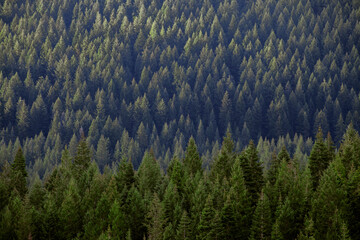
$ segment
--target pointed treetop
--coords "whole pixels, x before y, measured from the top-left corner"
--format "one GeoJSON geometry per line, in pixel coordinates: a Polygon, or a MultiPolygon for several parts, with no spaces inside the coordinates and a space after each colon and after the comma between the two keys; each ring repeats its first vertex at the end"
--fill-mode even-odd
{"type": "Polygon", "coordinates": [[[26,167],[25,158],[23,154],[22,149],[23,148],[19,147],[15,156],[14,163],[13,161],[12,167],[13,171],[17,172],[22,174],[23,177],[27,177],[26,167]]]}
{"type": "Polygon", "coordinates": [[[287,151],[285,146],[283,146],[282,149],[278,155],[278,161],[280,162],[284,159],[287,161],[285,162],[290,162],[291,159],[289,153],[287,151]]]}
{"type": "Polygon", "coordinates": [[[228,127],[226,134],[223,139],[221,151],[223,152],[224,151],[229,154],[231,154],[233,152],[234,146],[234,142],[233,142],[231,133],[229,128],[228,127]]]}
{"type": "Polygon", "coordinates": [[[316,136],[316,141],[323,142],[323,132],[321,127],[319,126],[316,136]]]}
{"type": "Polygon", "coordinates": [[[195,141],[193,137],[191,137],[188,143],[185,155],[184,164],[186,171],[194,176],[199,171],[201,171],[202,163],[201,159],[199,155],[195,141]]]}

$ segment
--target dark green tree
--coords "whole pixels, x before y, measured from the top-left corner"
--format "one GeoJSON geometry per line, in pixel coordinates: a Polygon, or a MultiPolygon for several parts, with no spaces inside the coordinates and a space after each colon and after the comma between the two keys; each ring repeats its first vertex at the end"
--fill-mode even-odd
{"type": "Polygon", "coordinates": [[[193,137],[191,137],[188,143],[185,154],[184,165],[185,170],[191,175],[195,177],[196,173],[202,170],[202,162],[198,152],[197,147],[195,141],[193,137]]]}
{"type": "Polygon", "coordinates": [[[21,146],[17,151],[12,165],[11,178],[11,184],[13,188],[17,190],[22,198],[24,197],[27,192],[27,177],[28,175],[26,169],[26,165],[25,158],[22,151],[21,146]]]}
{"type": "Polygon", "coordinates": [[[313,184],[313,188],[316,189],[319,183],[319,181],[322,175],[323,171],[327,168],[331,161],[331,155],[325,143],[323,138],[323,134],[321,128],[319,128],[316,137],[315,143],[311,151],[309,158],[309,167],[313,184]]]}
{"type": "Polygon", "coordinates": [[[262,169],[261,164],[259,160],[258,153],[252,140],[250,142],[246,149],[240,154],[241,164],[243,171],[245,182],[252,204],[253,207],[255,207],[264,182],[262,169]]]}
{"type": "Polygon", "coordinates": [[[271,217],[271,213],[269,200],[267,196],[262,191],[259,199],[252,219],[251,234],[250,239],[271,239],[272,222],[271,217]]]}

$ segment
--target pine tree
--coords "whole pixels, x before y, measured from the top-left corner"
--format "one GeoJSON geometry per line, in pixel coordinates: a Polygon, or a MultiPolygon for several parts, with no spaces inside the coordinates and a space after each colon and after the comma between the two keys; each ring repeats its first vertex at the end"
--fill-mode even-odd
{"type": "Polygon", "coordinates": [[[144,196],[146,191],[147,192],[153,193],[156,189],[160,183],[162,177],[161,175],[160,166],[158,162],[152,153],[146,152],[144,155],[143,159],[137,173],[136,177],[138,185],[139,190],[144,196]]]}
{"type": "Polygon", "coordinates": [[[197,150],[197,145],[196,147],[195,141],[193,137],[191,137],[188,143],[187,149],[186,150],[184,162],[184,166],[187,172],[191,174],[189,175],[195,176],[196,173],[202,169],[202,163],[201,159],[197,150]]]}
{"type": "Polygon", "coordinates": [[[119,164],[118,169],[116,176],[115,176],[118,188],[118,191],[121,192],[125,189],[126,189],[126,191],[130,189],[132,185],[135,181],[133,165],[132,165],[131,161],[122,160],[119,164]]]}
{"type": "Polygon", "coordinates": [[[11,179],[11,183],[12,187],[16,189],[19,193],[22,198],[24,197],[27,192],[27,179],[26,181],[27,175],[25,159],[25,158],[22,151],[21,146],[17,151],[12,166],[11,179]]]}
{"type": "Polygon", "coordinates": [[[251,230],[251,234],[250,239],[271,239],[271,226],[272,228],[271,214],[270,205],[268,197],[262,192],[259,199],[253,216],[251,230]]]}
{"type": "Polygon", "coordinates": [[[278,172],[278,167],[279,169],[280,163],[279,158],[277,157],[275,152],[273,152],[271,160],[271,163],[270,168],[267,173],[267,181],[268,181],[273,185],[275,184],[278,172]]]}
{"type": "Polygon", "coordinates": [[[96,155],[95,157],[98,165],[101,170],[103,170],[105,166],[105,165],[109,163],[111,159],[110,160],[110,155],[108,150],[109,146],[109,139],[104,137],[102,134],[98,142],[97,147],[96,155]]]}
{"type": "Polygon", "coordinates": [[[146,228],[145,228],[144,224],[146,212],[145,214],[145,208],[143,200],[140,193],[139,192],[134,186],[132,186],[129,191],[128,196],[126,200],[126,208],[127,206],[126,214],[128,217],[128,221],[129,227],[131,231],[131,239],[141,239],[144,237],[146,228]]]}
{"type": "Polygon", "coordinates": [[[228,130],[225,137],[224,135],[222,146],[220,152],[211,168],[211,172],[210,175],[213,181],[217,179],[215,178],[219,178],[220,182],[225,176],[225,178],[229,178],[231,174],[231,168],[233,164],[235,159],[235,155],[233,151],[234,149],[234,145],[229,128],[228,130]]]}
{"type": "Polygon", "coordinates": [[[180,221],[179,224],[178,230],[177,231],[177,235],[176,239],[178,240],[182,240],[191,239],[192,237],[191,224],[191,220],[188,215],[186,211],[184,210],[180,221]]]}
{"type": "Polygon", "coordinates": [[[155,193],[153,197],[153,199],[150,205],[150,208],[147,214],[147,218],[148,220],[147,225],[148,235],[148,239],[153,240],[162,239],[162,235],[164,230],[164,225],[163,218],[164,216],[162,207],[159,199],[156,193],[155,193]]]}
{"type": "Polygon", "coordinates": [[[73,165],[74,163],[74,170],[75,172],[78,176],[89,168],[91,161],[91,157],[90,150],[87,145],[86,140],[83,136],[82,138],[78,144],[77,149],[76,156],[75,154],[73,165]]]}
{"type": "Polygon", "coordinates": [[[81,229],[82,220],[80,217],[79,209],[80,205],[80,198],[76,184],[74,179],[72,179],[69,184],[69,186],[65,194],[64,199],[60,207],[59,212],[59,217],[60,225],[62,228],[61,234],[63,239],[69,239],[74,238],[81,229]]]}
{"type": "Polygon", "coordinates": [[[235,220],[236,227],[237,231],[233,238],[240,239],[246,239],[249,237],[250,233],[252,211],[251,200],[249,196],[246,188],[244,176],[243,171],[241,165],[241,157],[237,157],[234,164],[232,168],[232,172],[230,182],[230,189],[228,195],[230,198],[232,205],[233,213],[235,220]]]}
{"type": "Polygon", "coordinates": [[[315,235],[315,239],[326,239],[328,234],[334,233],[339,231],[339,226],[336,222],[338,216],[342,217],[347,215],[349,210],[348,202],[343,200],[347,198],[346,195],[346,189],[344,184],[346,183],[346,174],[344,166],[338,158],[336,158],[325,171],[320,181],[316,192],[313,197],[311,206],[310,215],[314,222],[315,235]]]}
{"type": "Polygon", "coordinates": [[[127,223],[122,209],[121,208],[121,204],[116,198],[109,211],[108,219],[110,226],[111,232],[111,236],[117,237],[117,238],[121,239],[125,238],[126,233],[126,229],[127,223]]]}
{"type": "Polygon", "coordinates": [[[331,160],[331,156],[327,147],[323,139],[323,134],[321,128],[319,128],[316,136],[316,140],[309,157],[309,168],[310,168],[313,185],[313,188],[316,189],[318,185],[323,172],[328,166],[331,160]]]}
{"type": "Polygon", "coordinates": [[[221,236],[224,239],[236,239],[236,234],[238,229],[236,227],[236,218],[234,213],[233,204],[230,198],[231,197],[228,197],[221,210],[220,215],[222,229],[221,236]]]}
{"type": "Polygon", "coordinates": [[[244,177],[246,186],[252,203],[252,206],[255,206],[258,200],[259,195],[264,182],[261,164],[260,165],[258,154],[254,144],[251,140],[248,146],[244,152],[240,155],[241,161],[241,166],[243,170],[244,177]]]}
{"type": "Polygon", "coordinates": [[[212,229],[212,224],[211,224],[213,220],[215,215],[215,211],[213,207],[212,201],[210,195],[209,195],[207,199],[204,207],[201,213],[200,221],[198,227],[197,225],[198,231],[198,238],[201,239],[208,239],[208,235],[209,236],[212,229]]]}
{"type": "Polygon", "coordinates": [[[315,230],[314,229],[314,223],[312,219],[310,218],[306,218],[305,221],[304,228],[300,233],[298,237],[299,240],[315,240],[314,235],[315,230]]]}

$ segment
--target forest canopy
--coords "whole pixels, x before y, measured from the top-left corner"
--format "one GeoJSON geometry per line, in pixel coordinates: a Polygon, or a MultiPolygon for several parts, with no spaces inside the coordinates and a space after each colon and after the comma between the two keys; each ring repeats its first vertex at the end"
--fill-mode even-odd
{"type": "Polygon", "coordinates": [[[159,162],[152,151],[145,153],[138,170],[134,171],[131,161],[124,159],[119,162],[115,168],[100,172],[97,164],[93,161],[85,138],[81,138],[73,160],[67,148],[62,152],[61,162],[43,182],[37,177],[31,187],[27,187],[25,161],[21,147],[17,152],[13,163],[5,165],[0,175],[0,235],[2,239],[196,239],[360,239],[360,137],[350,124],[347,129],[337,154],[330,137],[324,139],[320,128],[317,134],[315,143],[311,150],[308,164],[303,169],[296,158],[291,158],[285,146],[278,153],[274,152],[268,169],[264,168],[259,160],[259,154],[252,140],[241,153],[234,151],[234,143],[229,132],[225,136],[210,171],[204,171],[201,167],[202,163],[194,139],[190,139],[187,145],[184,159],[173,157],[165,173],[161,170],[159,162]]]}
{"type": "Polygon", "coordinates": [[[0,0],[0,239],[300,239],[360,239],[360,79],[360,0],[354,0],[130,0],[0,0]]]}

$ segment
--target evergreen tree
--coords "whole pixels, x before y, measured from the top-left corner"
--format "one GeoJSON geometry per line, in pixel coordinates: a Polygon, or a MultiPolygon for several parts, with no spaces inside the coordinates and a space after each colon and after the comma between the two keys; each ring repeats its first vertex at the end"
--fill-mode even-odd
{"type": "Polygon", "coordinates": [[[139,190],[144,196],[146,192],[154,193],[156,189],[160,183],[162,177],[159,164],[154,157],[152,153],[146,152],[140,166],[136,176],[139,190]]]}
{"type": "Polygon", "coordinates": [[[309,167],[311,174],[314,189],[316,189],[323,172],[328,166],[332,159],[328,149],[324,142],[323,135],[321,128],[319,128],[316,136],[316,140],[309,157],[309,167]]]}
{"type": "Polygon", "coordinates": [[[198,227],[197,225],[198,230],[198,234],[197,238],[200,239],[208,239],[210,236],[212,229],[212,224],[211,224],[215,216],[215,211],[213,207],[212,201],[209,195],[204,206],[204,207],[201,213],[200,221],[198,227]]]}
{"type": "Polygon", "coordinates": [[[188,215],[186,211],[184,210],[180,221],[179,224],[178,230],[177,231],[177,235],[176,239],[178,240],[182,239],[181,240],[191,239],[192,237],[191,224],[191,220],[188,215]]]}
{"type": "Polygon", "coordinates": [[[25,159],[21,147],[17,150],[12,166],[11,179],[11,183],[12,187],[16,189],[19,193],[22,198],[24,197],[27,192],[27,175],[25,159]]]}
{"type": "Polygon", "coordinates": [[[235,155],[233,151],[234,149],[234,145],[229,128],[223,140],[222,146],[219,154],[211,167],[211,176],[214,181],[217,178],[221,180],[224,178],[229,178],[231,174],[231,168],[235,159],[235,155]]]}
{"type": "Polygon", "coordinates": [[[271,239],[271,229],[272,225],[271,218],[271,213],[269,200],[267,196],[262,192],[258,201],[258,203],[256,207],[252,221],[251,231],[251,235],[250,239],[271,239]]]}
{"type": "Polygon", "coordinates": [[[147,214],[148,222],[147,226],[148,236],[149,239],[154,239],[154,240],[158,239],[162,239],[163,230],[164,226],[163,219],[164,215],[163,213],[161,204],[159,199],[156,193],[155,192],[152,202],[151,202],[149,211],[147,214]]]}
{"type": "Polygon", "coordinates": [[[126,232],[126,228],[127,224],[126,223],[125,216],[122,209],[121,208],[121,204],[117,201],[119,200],[115,200],[112,205],[109,211],[108,219],[109,221],[111,232],[111,236],[113,236],[120,239],[123,238],[125,238],[126,232]]]}
{"type": "Polygon", "coordinates": [[[240,155],[241,162],[241,166],[243,170],[245,182],[252,204],[253,208],[255,206],[258,200],[259,195],[264,182],[261,164],[260,165],[258,154],[254,144],[251,140],[248,146],[244,152],[240,155]]]}
{"type": "Polygon", "coordinates": [[[197,150],[197,145],[196,147],[195,141],[193,137],[191,137],[188,143],[188,144],[185,155],[184,163],[184,167],[188,173],[189,173],[193,176],[199,171],[201,171],[202,167],[202,163],[201,159],[197,150]]]}
{"type": "Polygon", "coordinates": [[[84,137],[82,137],[78,144],[77,149],[76,156],[75,154],[73,165],[74,163],[74,170],[77,175],[81,174],[89,168],[91,161],[90,149],[88,147],[86,141],[84,137]]]}

